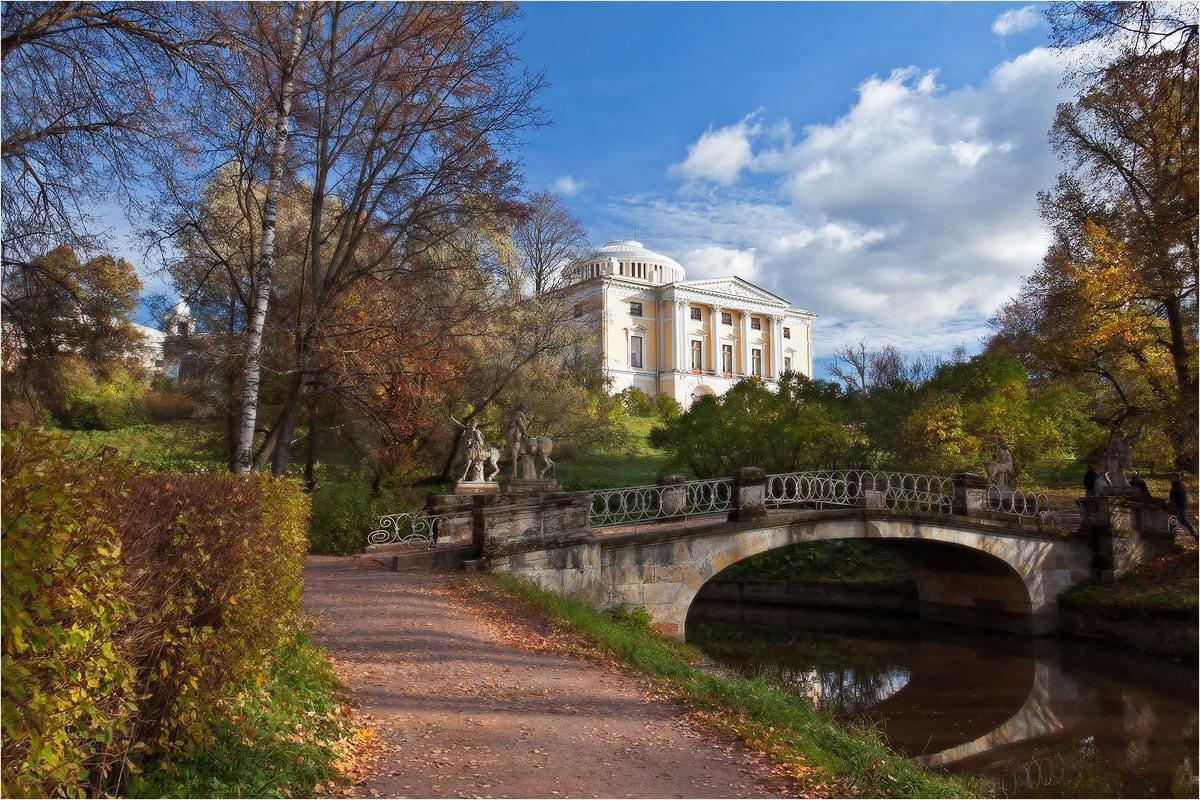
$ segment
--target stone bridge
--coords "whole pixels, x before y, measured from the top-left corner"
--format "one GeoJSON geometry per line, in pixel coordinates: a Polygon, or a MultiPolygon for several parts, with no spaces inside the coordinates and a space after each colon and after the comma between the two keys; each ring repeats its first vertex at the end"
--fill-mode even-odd
{"type": "Polygon", "coordinates": [[[690,605],[705,583],[734,562],[796,543],[858,538],[893,552],[910,566],[917,584],[921,618],[1036,635],[1056,630],[1058,597],[1078,581],[1094,577],[1109,579],[1173,546],[1170,517],[1163,502],[1121,494],[1074,500],[1000,489],[971,474],[947,477],[852,471],[770,475],[750,467],[725,480],[688,481],[666,479],[661,485],[595,492],[522,495],[445,496],[432,502],[424,525],[440,542],[463,541],[459,551],[469,566],[517,575],[547,589],[583,597],[601,607],[622,603],[645,607],[661,632],[682,638],[690,605]]]}

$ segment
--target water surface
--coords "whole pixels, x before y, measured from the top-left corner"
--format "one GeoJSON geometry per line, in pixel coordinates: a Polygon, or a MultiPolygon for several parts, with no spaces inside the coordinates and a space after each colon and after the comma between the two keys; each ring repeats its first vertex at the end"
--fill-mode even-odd
{"type": "Polygon", "coordinates": [[[979,775],[996,784],[999,792],[1012,797],[1196,797],[1198,703],[1196,665],[1138,655],[1121,649],[1070,640],[1019,637],[871,613],[754,606],[698,601],[687,623],[688,639],[720,663],[749,675],[766,674],[790,691],[832,711],[839,720],[876,723],[893,747],[926,766],[979,775]]]}

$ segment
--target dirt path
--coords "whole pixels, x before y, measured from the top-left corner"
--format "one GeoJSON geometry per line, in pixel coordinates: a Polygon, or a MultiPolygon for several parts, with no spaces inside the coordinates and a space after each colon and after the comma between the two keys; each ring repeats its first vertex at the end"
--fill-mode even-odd
{"type": "Polygon", "coordinates": [[[542,622],[527,620],[497,622],[488,612],[464,608],[451,587],[461,578],[452,574],[391,572],[369,559],[309,557],[306,565],[305,606],[316,615],[320,640],[381,739],[381,756],[359,795],[371,797],[745,797],[786,796],[763,756],[695,729],[678,703],[650,696],[638,681],[582,659],[514,646],[508,642],[524,637],[535,639],[547,631],[542,622]]]}

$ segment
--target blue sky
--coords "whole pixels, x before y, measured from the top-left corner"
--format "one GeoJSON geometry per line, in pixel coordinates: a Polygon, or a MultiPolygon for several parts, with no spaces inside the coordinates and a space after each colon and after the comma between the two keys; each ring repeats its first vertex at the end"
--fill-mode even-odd
{"type": "MultiPolygon", "coordinates": [[[[1050,50],[1041,6],[1017,3],[918,3],[535,2],[521,4],[519,55],[531,69],[544,69],[551,85],[540,100],[552,125],[528,133],[520,155],[529,190],[553,188],[585,223],[594,244],[632,236],[683,263],[690,278],[737,274],[819,315],[814,332],[818,369],[839,348],[863,340],[875,348],[890,343],[909,353],[945,353],[961,343],[978,350],[990,317],[1038,264],[1049,240],[1037,212],[1036,193],[1052,186],[1061,165],[1046,141],[1057,103],[1073,99],[1062,83],[1062,56],[1050,50]]],[[[148,294],[168,290],[130,246],[122,249],[144,268],[148,294]]],[[[153,322],[144,306],[138,321],[153,322]]]]}
{"type": "Polygon", "coordinates": [[[545,69],[552,86],[541,99],[554,124],[529,135],[522,156],[529,187],[558,190],[598,243],[631,236],[681,261],[692,278],[737,273],[820,315],[815,332],[818,359],[861,339],[876,347],[891,343],[911,352],[944,352],[961,343],[975,350],[988,332],[986,320],[1037,265],[1048,240],[1037,213],[1036,193],[1051,186],[1061,166],[1046,142],[1056,105],[1072,98],[1061,86],[1061,57],[1047,48],[1048,28],[1038,5],[1006,3],[555,3],[523,3],[521,54],[530,67],[545,69]]]}

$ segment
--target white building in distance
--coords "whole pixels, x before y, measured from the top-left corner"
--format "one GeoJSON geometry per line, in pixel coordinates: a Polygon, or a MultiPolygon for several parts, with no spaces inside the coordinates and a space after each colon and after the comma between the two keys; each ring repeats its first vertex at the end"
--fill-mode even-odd
{"type": "Polygon", "coordinates": [[[574,304],[574,316],[587,327],[592,338],[592,352],[599,355],[601,371],[613,394],[633,385],[653,396],[668,394],[687,408],[699,396],[724,394],[734,383],[750,375],[776,389],[779,376],[789,370],[812,377],[812,312],[792,307],[788,301],[735,276],[686,281],[684,267],[668,256],[656,253],[632,239],[612,241],[566,268],[567,295],[574,304]]]}

